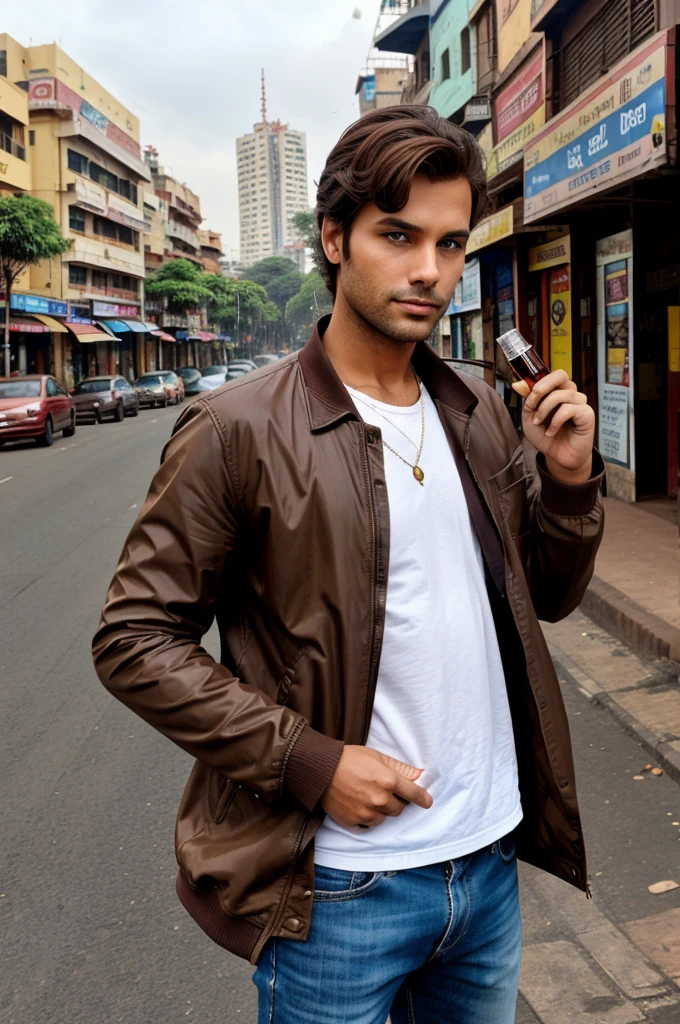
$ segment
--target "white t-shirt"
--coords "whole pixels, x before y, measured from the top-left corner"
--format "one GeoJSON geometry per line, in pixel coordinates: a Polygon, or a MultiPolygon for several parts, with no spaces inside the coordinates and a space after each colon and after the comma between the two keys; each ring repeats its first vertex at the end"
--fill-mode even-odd
{"type": "MultiPolygon", "coordinates": [[[[458,471],[433,401],[423,388],[425,427],[421,464],[425,484],[418,484],[410,467],[384,448],[384,462],[390,512],[390,552],[383,645],[367,745],[424,770],[418,782],[431,793],[434,803],[428,810],[409,803],[401,814],[367,830],[342,827],[327,816],[315,839],[315,862],[321,865],[346,870],[381,871],[416,867],[462,857],[490,844],[513,829],[522,819],[512,725],[497,638],[486,588],[481,551],[472,527],[458,471]]],[[[410,408],[387,405],[347,388],[364,420],[380,428],[383,439],[413,465],[422,433],[420,402],[410,408]]]]}

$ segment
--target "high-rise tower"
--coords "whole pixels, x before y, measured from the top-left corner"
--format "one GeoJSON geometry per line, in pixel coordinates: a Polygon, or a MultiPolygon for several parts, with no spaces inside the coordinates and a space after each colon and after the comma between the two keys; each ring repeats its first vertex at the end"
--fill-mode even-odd
{"type": "Polygon", "coordinates": [[[236,143],[237,159],[240,229],[240,254],[242,263],[249,265],[268,256],[286,255],[297,263],[304,262],[304,251],[293,225],[294,214],[309,209],[306,152],[306,134],[280,122],[267,120],[265,81],[262,71],[261,100],[261,121],[253,126],[253,132],[238,138],[236,143]]]}

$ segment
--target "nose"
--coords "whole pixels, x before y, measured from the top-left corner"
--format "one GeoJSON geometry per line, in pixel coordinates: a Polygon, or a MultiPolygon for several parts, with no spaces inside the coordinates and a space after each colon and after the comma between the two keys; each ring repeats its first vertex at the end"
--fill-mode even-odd
{"type": "Polygon", "coordinates": [[[413,247],[413,255],[409,271],[409,285],[420,285],[427,289],[434,287],[440,279],[440,273],[437,258],[437,248],[435,244],[424,243],[413,247]]]}

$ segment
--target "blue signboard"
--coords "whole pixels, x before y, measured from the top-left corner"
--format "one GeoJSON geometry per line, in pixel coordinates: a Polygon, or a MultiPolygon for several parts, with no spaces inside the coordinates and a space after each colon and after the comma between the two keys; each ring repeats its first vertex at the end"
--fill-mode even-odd
{"type": "Polygon", "coordinates": [[[367,75],[364,80],[363,87],[365,102],[372,102],[375,100],[376,92],[376,79],[374,74],[372,75],[367,75]]]}
{"type": "Polygon", "coordinates": [[[68,310],[68,306],[66,302],[56,300],[52,300],[41,296],[35,296],[22,293],[13,293],[11,297],[11,309],[28,313],[58,316],[66,317],[68,310]]]}
{"type": "Polygon", "coordinates": [[[610,179],[626,165],[626,157],[637,163],[641,157],[648,155],[634,149],[624,156],[616,155],[643,140],[648,140],[651,148],[657,141],[653,138],[652,123],[665,113],[665,81],[661,79],[639,94],[630,105],[616,110],[592,127],[573,137],[570,141],[525,171],[525,198],[530,199],[544,192],[557,189],[561,199],[600,179],[610,179]]]}

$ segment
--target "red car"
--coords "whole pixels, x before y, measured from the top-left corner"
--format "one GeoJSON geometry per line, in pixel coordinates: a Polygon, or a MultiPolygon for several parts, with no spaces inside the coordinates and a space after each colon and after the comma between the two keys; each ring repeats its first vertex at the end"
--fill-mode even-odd
{"type": "Polygon", "coordinates": [[[20,377],[0,377],[0,446],[8,441],[34,437],[39,445],[48,446],[52,444],[55,432],[62,431],[64,437],[71,437],[76,431],[76,416],[75,403],[64,388],[54,377],[47,375],[32,375],[20,377]]]}

